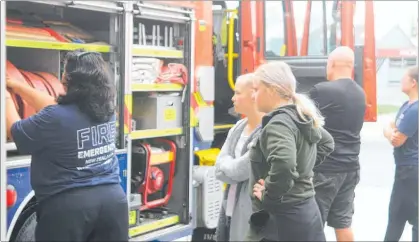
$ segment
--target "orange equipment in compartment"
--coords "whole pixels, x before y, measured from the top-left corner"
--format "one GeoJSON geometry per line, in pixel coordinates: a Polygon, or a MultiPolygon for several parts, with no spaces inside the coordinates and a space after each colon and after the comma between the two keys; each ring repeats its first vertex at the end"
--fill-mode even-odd
{"type": "Polygon", "coordinates": [[[38,89],[37,90],[52,96],[48,89],[47,88],[44,83],[44,80],[41,79],[43,78],[39,76],[30,72],[22,70],[20,70],[20,71],[25,78],[29,85],[36,89],[38,89]]]}
{"type": "Polygon", "coordinates": [[[9,20],[6,26],[6,36],[7,38],[20,39],[26,39],[44,41],[57,41],[55,37],[48,31],[44,29],[22,25],[22,24],[11,23],[9,20]]]}
{"type": "MultiPolygon", "coordinates": [[[[63,86],[59,80],[53,75],[48,73],[40,72],[31,72],[23,70],[18,70],[11,62],[7,61],[6,64],[6,71],[7,77],[26,84],[38,90],[56,98],[59,94],[63,94],[64,90],[63,86]]],[[[27,118],[36,113],[36,110],[32,107],[25,101],[11,90],[9,90],[18,112],[21,118],[27,118]]]]}
{"type": "Polygon", "coordinates": [[[142,189],[142,205],[140,210],[145,210],[162,206],[166,205],[169,201],[172,192],[174,180],[175,167],[176,163],[176,145],[173,141],[165,139],[156,139],[155,142],[165,144],[170,147],[170,151],[157,154],[152,152],[152,148],[150,144],[143,144],[149,155],[146,156],[146,172],[145,181],[142,189]],[[153,191],[155,186],[152,179],[153,171],[156,172],[157,170],[152,168],[157,165],[165,164],[166,163],[170,163],[168,181],[166,194],[163,198],[150,201],[148,199],[149,192],[153,191]]]}
{"type": "MultiPolygon", "coordinates": [[[[11,91],[10,92],[10,93],[14,101],[18,112],[21,117],[28,117],[34,114],[36,112],[35,111],[27,102],[23,100],[17,95],[11,91]]],[[[26,80],[24,76],[22,74],[11,62],[7,61],[6,64],[6,73],[7,77],[12,79],[26,84],[29,85],[26,80]]]]}
{"type": "Polygon", "coordinates": [[[148,184],[147,188],[143,187],[143,190],[147,189],[147,194],[151,194],[155,193],[159,191],[163,188],[164,182],[164,174],[162,170],[155,166],[149,167],[150,170],[149,175],[150,182],[148,184]]]}
{"type": "Polygon", "coordinates": [[[34,74],[36,74],[40,76],[44,82],[46,87],[50,90],[50,95],[56,98],[60,95],[64,94],[65,92],[64,88],[61,82],[53,75],[49,73],[43,72],[34,72],[34,74]]]}
{"type": "Polygon", "coordinates": [[[142,204],[139,211],[142,211],[164,206],[168,203],[171,196],[173,187],[176,161],[176,145],[173,141],[159,138],[152,141],[152,144],[144,143],[138,145],[139,150],[143,151],[135,162],[133,158],[133,172],[138,172],[137,174],[131,175],[135,178],[139,174],[146,174],[141,178],[137,178],[137,185],[134,189],[142,195],[142,204]],[[150,196],[162,190],[165,182],[164,170],[168,170],[165,172],[168,173],[166,189],[164,197],[156,199],[150,201],[150,196]],[[165,151],[155,151],[152,146],[163,146],[165,151]],[[162,165],[167,165],[170,167],[162,167],[162,165]]]}
{"type": "Polygon", "coordinates": [[[43,41],[75,43],[90,43],[105,44],[105,43],[96,41],[94,36],[83,30],[69,23],[56,21],[45,21],[37,19],[31,22],[26,22],[24,19],[28,17],[27,14],[20,14],[20,17],[12,18],[14,19],[8,18],[7,20],[6,31],[6,38],[14,39],[33,40],[43,41]]]}
{"type": "Polygon", "coordinates": [[[169,63],[166,67],[166,65],[162,67],[160,74],[155,82],[160,83],[169,82],[171,83],[185,85],[188,83],[188,75],[187,77],[188,72],[187,68],[182,64],[176,63],[169,63]]]}

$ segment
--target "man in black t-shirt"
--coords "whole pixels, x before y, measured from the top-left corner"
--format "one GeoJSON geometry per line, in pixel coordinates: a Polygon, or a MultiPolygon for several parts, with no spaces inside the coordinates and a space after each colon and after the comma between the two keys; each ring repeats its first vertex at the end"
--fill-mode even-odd
{"type": "Polygon", "coordinates": [[[360,179],[359,171],[360,169],[359,161],[360,145],[360,132],[363,125],[366,106],[365,94],[363,90],[356,82],[352,80],[352,73],[354,66],[354,52],[348,47],[342,46],[335,49],[329,56],[327,67],[327,77],[328,81],[316,84],[310,92],[310,96],[316,103],[325,119],[325,129],[333,136],[335,144],[335,150],[326,158],[324,162],[314,169],[315,174],[313,180],[316,192],[316,199],[322,215],[323,222],[334,228],[336,232],[336,237],[337,241],[353,241],[353,234],[351,228],[352,217],[354,212],[353,206],[355,194],[354,190],[360,179]]]}

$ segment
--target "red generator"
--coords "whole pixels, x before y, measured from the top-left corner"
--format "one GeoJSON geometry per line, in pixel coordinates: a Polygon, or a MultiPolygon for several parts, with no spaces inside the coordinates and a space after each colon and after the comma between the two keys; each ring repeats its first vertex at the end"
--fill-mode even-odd
{"type": "Polygon", "coordinates": [[[132,193],[136,193],[141,194],[141,202],[140,211],[150,210],[156,208],[162,208],[168,203],[172,193],[174,179],[176,160],[176,145],[173,141],[166,139],[154,139],[153,141],[140,143],[133,145],[133,149],[131,181],[131,187],[132,193]]]}

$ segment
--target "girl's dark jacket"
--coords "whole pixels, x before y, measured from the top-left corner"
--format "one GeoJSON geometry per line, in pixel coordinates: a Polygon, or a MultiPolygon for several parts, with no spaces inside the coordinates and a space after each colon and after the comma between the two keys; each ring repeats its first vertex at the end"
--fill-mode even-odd
{"type": "Polygon", "coordinates": [[[251,194],[253,212],[264,210],[268,212],[275,213],[275,209],[283,203],[297,203],[315,195],[312,179],[313,175],[313,167],[320,164],[334,149],[334,141],[330,134],[322,128],[314,127],[313,120],[307,117],[307,122],[299,116],[295,105],[286,105],[275,110],[264,117],[262,121],[262,129],[259,139],[255,142],[251,144],[250,152],[251,170],[249,189],[251,194]],[[265,190],[263,193],[261,201],[253,196],[253,186],[260,178],[265,180],[265,190]]]}

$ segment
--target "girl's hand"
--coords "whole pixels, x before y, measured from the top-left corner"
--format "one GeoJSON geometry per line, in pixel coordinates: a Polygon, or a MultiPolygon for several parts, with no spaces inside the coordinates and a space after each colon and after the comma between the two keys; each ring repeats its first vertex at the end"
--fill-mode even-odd
{"type": "Polygon", "coordinates": [[[253,188],[253,195],[259,199],[260,201],[262,198],[262,194],[265,189],[264,183],[265,185],[265,183],[263,179],[261,179],[258,181],[259,182],[255,184],[253,188]]]}

